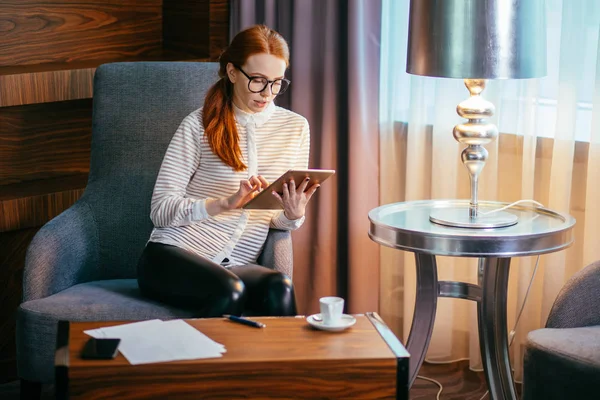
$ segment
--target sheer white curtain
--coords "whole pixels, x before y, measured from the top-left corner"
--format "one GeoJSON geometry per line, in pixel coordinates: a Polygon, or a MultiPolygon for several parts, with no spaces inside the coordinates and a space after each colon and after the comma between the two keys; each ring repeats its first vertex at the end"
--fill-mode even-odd
{"type": "MultiPolygon", "coordinates": [[[[573,215],[577,220],[574,245],[567,250],[541,257],[540,264],[511,348],[512,361],[517,381],[521,375],[522,348],[527,332],[543,326],[558,291],[571,275],[589,263],[600,258],[600,48],[599,39],[600,3],[596,0],[546,0],[547,19],[548,75],[544,79],[489,81],[483,96],[496,104],[496,113],[493,119],[501,133],[497,141],[486,146],[490,154],[480,180],[480,198],[484,200],[512,201],[534,199],[553,209],[573,215]]],[[[380,203],[436,198],[469,198],[468,174],[460,161],[461,146],[452,138],[452,127],[462,120],[455,113],[457,104],[469,96],[461,80],[412,76],[405,73],[409,0],[383,0],[382,15],[380,109],[380,203]]],[[[440,298],[432,341],[426,360],[432,362],[446,362],[468,358],[472,369],[481,369],[477,332],[476,310],[474,302],[440,298]]],[[[408,336],[414,306],[415,284],[414,254],[381,247],[380,312],[400,336],[408,336]]],[[[509,328],[513,327],[537,259],[524,257],[512,259],[509,292],[508,315],[509,328]]],[[[476,260],[439,257],[438,262],[439,279],[477,283],[476,260]]]]}

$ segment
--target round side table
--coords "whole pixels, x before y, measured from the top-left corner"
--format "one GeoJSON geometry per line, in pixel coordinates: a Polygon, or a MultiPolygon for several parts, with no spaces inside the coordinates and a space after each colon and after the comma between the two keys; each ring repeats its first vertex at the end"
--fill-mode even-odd
{"type": "MultiPolygon", "coordinates": [[[[415,253],[417,285],[414,315],[406,347],[411,355],[409,377],[412,386],[427,352],[433,328],[438,297],[449,297],[477,301],[480,350],[491,399],[517,399],[512,377],[508,349],[506,303],[510,261],[511,257],[538,255],[563,250],[573,243],[573,227],[576,221],[573,217],[544,208],[525,206],[515,206],[506,211],[517,215],[518,223],[509,227],[489,229],[470,229],[449,227],[431,222],[429,218],[432,212],[445,208],[463,207],[468,213],[469,200],[426,200],[390,204],[377,207],[369,212],[370,227],[369,234],[371,239],[382,245],[415,253]],[[461,282],[437,280],[436,256],[479,257],[478,272],[478,285],[461,282]]],[[[478,204],[483,212],[508,205],[508,203],[483,201],[478,204]]]]}

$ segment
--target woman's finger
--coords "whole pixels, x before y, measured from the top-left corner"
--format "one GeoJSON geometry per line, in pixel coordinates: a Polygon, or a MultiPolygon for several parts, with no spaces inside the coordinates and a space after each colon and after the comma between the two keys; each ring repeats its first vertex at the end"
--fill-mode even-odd
{"type": "Polygon", "coordinates": [[[252,187],[252,186],[248,180],[240,180],[240,189],[250,190],[252,187]]]}
{"type": "Polygon", "coordinates": [[[320,186],[319,184],[313,184],[305,193],[307,202],[308,201],[309,201],[312,196],[317,190],[320,186]]]}
{"type": "Polygon", "coordinates": [[[261,189],[266,189],[269,185],[268,181],[261,175],[260,175],[257,177],[261,183],[261,189]]]}
{"type": "Polygon", "coordinates": [[[287,183],[283,183],[283,201],[285,202],[289,201],[291,189],[288,188],[288,184],[287,183]]]}
{"type": "Polygon", "coordinates": [[[249,178],[249,182],[252,184],[253,188],[261,188],[262,184],[262,183],[258,177],[253,175],[249,178]]]}
{"type": "Polygon", "coordinates": [[[296,184],[293,178],[289,180],[289,193],[290,195],[296,192],[296,184]]]}
{"type": "Polygon", "coordinates": [[[298,188],[297,192],[300,193],[304,193],[306,190],[308,184],[310,180],[310,178],[306,177],[302,182],[298,188]]]}
{"type": "Polygon", "coordinates": [[[272,191],[272,195],[276,198],[280,205],[283,206],[283,200],[281,196],[275,191],[272,191]]]}

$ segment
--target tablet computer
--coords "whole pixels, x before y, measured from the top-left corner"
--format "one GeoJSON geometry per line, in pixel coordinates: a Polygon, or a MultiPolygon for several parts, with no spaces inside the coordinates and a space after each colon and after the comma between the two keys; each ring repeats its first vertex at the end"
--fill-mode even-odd
{"type": "Polygon", "coordinates": [[[306,170],[289,170],[282,175],[265,189],[243,206],[244,209],[278,210],[283,208],[280,204],[277,199],[271,192],[275,191],[281,195],[282,193],[282,184],[288,182],[293,178],[298,187],[306,177],[311,178],[307,187],[309,187],[313,184],[323,182],[335,173],[335,170],[315,169],[308,169],[306,170]]]}

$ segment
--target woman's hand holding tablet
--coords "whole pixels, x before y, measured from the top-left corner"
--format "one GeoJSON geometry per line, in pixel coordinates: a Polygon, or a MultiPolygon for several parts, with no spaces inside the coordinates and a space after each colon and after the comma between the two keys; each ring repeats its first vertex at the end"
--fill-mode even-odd
{"type": "Polygon", "coordinates": [[[323,182],[335,173],[335,170],[315,169],[309,169],[305,170],[289,170],[280,177],[243,206],[244,209],[257,209],[266,210],[270,209],[277,210],[284,208],[282,203],[283,199],[283,188],[284,184],[288,184],[293,179],[296,187],[300,187],[307,177],[309,180],[305,188],[308,189],[323,182]],[[274,191],[279,194],[279,198],[271,193],[274,191]]]}

